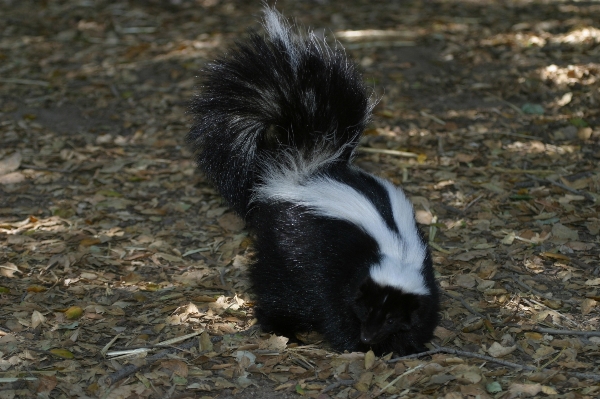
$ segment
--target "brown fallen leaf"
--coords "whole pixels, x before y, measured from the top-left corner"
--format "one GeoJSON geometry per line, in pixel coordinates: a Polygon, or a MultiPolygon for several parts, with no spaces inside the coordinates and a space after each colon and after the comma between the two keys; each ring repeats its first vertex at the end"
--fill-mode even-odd
{"type": "Polygon", "coordinates": [[[0,160],[0,176],[3,176],[18,169],[21,166],[22,156],[20,152],[15,152],[10,155],[1,159],[0,160]]]}
{"type": "Polygon", "coordinates": [[[2,276],[8,278],[14,278],[16,273],[20,273],[19,269],[18,268],[14,263],[9,262],[4,264],[0,265],[0,276],[2,276]]]}
{"type": "Polygon", "coordinates": [[[366,354],[365,352],[364,364],[365,370],[369,370],[373,365],[375,362],[376,358],[374,352],[371,350],[369,350],[366,354]]]}
{"type": "Polygon", "coordinates": [[[569,240],[579,240],[579,235],[577,231],[569,228],[560,223],[557,223],[552,226],[552,233],[553,237],[560,239],[569,240]]]}
{"type": "Polygon", "coordinates": [[[45,322],[46,320],[45,316],[42,315],[39,311],[35,310],[34,310],[31,317],[31,327],[35,329],[36,328],[41,324],[45,322]]]}
{"type": "Polygon", "coordinates": [[[597,304],[597,301],[593,299],[587,298],[581,302],[581,311],[582,315],[586,315],[590,313],[597,304]]]}
{"type": "Polygon", "coordinates": [[[39,383],[36,389],[36,393],[44,395],[50,393],[57,385],[58,384],[58,380],[55,375],[41,375],[39,378],[39,383]]]}
{"type": "Polygon", "coordinates": [[[25,176],[23,173],[19,172],[11,172],[13,173],[9,173],[2,175],[0,175],[0,184],[5,185],[17,184],[22,182],[25,181],[25,176]]]}
{"type": "Polygon", "coordinates": [[[268,340],[261,340],[259,343],[259,348],[262,349],[272,350],[274,351],[281,352],[286,349],[288,340],[290,340],[287,337],[279,336],[272,334],[268,340]]]}
{"type": "Polygon", "coordinates": [[[512,399],[520,397],[533,397],[542,391],[542,385],[538,383],[534,384],[526,384],[514,383],[509,386],[508,393],[508,398],[512,399]]]}
{"type": "Polygon", "coordinates": [[[495,342],[488,348],[488,352],[492,357],[496,357],[496,358],[505,356],[513,352],[517,348],[516,345],[511,346],[509,347],[505,347],[500,344],[501,343],[495,342]]]}
{"type": "Polygon", "coordinates": [[[245,223],[240,217],[235,214],[230,212],[231,213],[226,213],[219,217],[218,216],[217,222],[219,225],[228,231],[233,233],[241,231],[245,227],[245,223]]]}
{"type": "Polygon", "coordinates": [[[164,368],[172,371],[173,373],[185,378],[188,376],[188,367],[186,363],[180,360],[174,359],[169,359],[160,362],[160,366],[164,368]]]}

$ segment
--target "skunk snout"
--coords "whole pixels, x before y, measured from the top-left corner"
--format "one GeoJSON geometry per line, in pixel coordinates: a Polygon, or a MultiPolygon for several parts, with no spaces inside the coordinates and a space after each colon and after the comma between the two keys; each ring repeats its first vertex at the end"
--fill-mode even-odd
{"type": "Polygon", "coordinates": [[[376,335],[378,334],[374,333],[366,332],[363,330],[361,333],[360,339],[362,343],[372,345],[377,343],[376,335]]]}

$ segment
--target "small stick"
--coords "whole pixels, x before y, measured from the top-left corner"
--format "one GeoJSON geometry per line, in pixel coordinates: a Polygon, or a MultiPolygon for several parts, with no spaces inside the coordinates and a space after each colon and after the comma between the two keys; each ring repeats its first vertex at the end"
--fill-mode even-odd
{"type": "Polygon", "coordinates": [[[527,135],[523,134],[508,132],[493,132],[492,134],[504,135],[509,136],[515,137],[528,139],[533,140],[541,140],[542,138],[540,137],[527,135]]]}
{"type": "Polygon", "coordinates": [[[408,370],[399,376],[397,377],[389,383],[376,394],[371,397],[375,398],[381,395],[387,389],[391,386],[393,385],[404,376],[408,375],[424,367],[424,365],[422,364],[408,370]]]}
{"type": "Polygon", "coordinates": [[[523,288],[527,290],[537,296],[550,300],[558,300],[563,302],[568,303],[574,304],[578,302],[575,301],[570,299],[558,299],[536,290],[525,283],[519,278],[515,278],[514,281],[523,288]]]}
{"type": "Polygon", "coordinates": [[[600,337],[600,331],[592,331],[576,330],[556,329],[544,328],[536,326],[526,327],[528,326],[515,325],[511,324],[507,326],[518,328],[527,331],[532,331],[541,333],[546,334],[567,335],[594,336],[600,337]]]}
{"type": "Polygon", "coordinates": [[[582,268],[593,268],[594,266],[590,264],[588,264],[578,259],[572,257],[568,257],[570,262],[582,268]]]}
{"type": "MultiPolygon", "coordinates": [[[[103,357],[107,355],[106,354],[110,348],[117,340],[121,335],[121,333],[118,334],[110,340],[110,342],[105,345],[100,352],[103,357]]],[[[129,349],[131,349],[130,347],[129,349]]]]}
{"type": "Polygon", "coordinates": [[[447,296],[453,299],[460,301],[461,303],[468,311],[477,316],[485,319],[487,317],[481,313],[474,310],[464,299],[459,296],[456,296],[452,295],[445,291],[441,292],[447,296]]]}
{"type": "Polygon", "coordinates": [[[544,369],[546,368],[551,364],[558,360],[563,353],[566,348],[563,348],[559,353],[557,356],[550,360],[539,368],[544,369]]]}
{"type": "Polygon", "coordinates": [[[568,323],[575,326],[578,326],[579,324],[571,320],[566,316],[559,312],[542,303],[535,300],[531,298],[527,298],[523,297],[522,300],[527,303],[531,306],[533,304],[538,306],[549,310],[549,312],[557,316],[558,316],[568,323]]]}
{"type": "Polygon", "coordinates": [[[552,184],[556,186],[574,194],[582,196],[594,203],[596,200],[594,196],[587,192],[582,191],[574,189],[560,182],[549,179],[543,179],[526,173],[526,177],[539,182],[552,184]]]}
{"type": "Polygon", "coordinates": [[[366,147],[359,147],[358,150],[362,152],[371,153],[378,153],[390,155],[394,155],[403,157],[412,158],[417,158],[418,156],[417,154],[409,152],[393,150],[385,149],[381,149],[366,147]]]}
{"type": "Polygon", "coordinates": [[[418,353],[413,354],[400,357],[388,360],[387,363],[392,364],[401,361],[413,359],[440,353],[443,352],[439,349],[444,347],[437,347],[435,349],[418,353]]]}
{"type": "Polygon", "coordinates": [[[441,203],[440,206],[448,211],[455,213],[459,215],[464,215],[464,211],[461,210],[452,206],[441,203]]]}
{"type": "Polygon", "coordinates": [[[152,356],[146,358],[144,364],[139,365],[130,364],[105,377],[103,381],[106,386],[110,386],[119,381],[135,373],[141,369],[151,365],[155,362],[167,356],[177,350],[186,350],[198,345],[199,339],[194,339],[176,347],[164,350],[152,356]]]}
{"type": "Polygon", "coordinates": [[[50,85],[50,83],[45,81],[37,80],[26,79],[10,78],[0,78],[0,82],[5,83],[21,84],[28,85],[33,85],[42,86],[46,87],[50,85]]]}
{"type": "Polygon", "coordinates": [[[546,175],[551,174],[554,172],[550,170],[538,169],[512,169],[495,166],[490,167],[496,171],[503,173],[520,174],[537,174],[546,175]]]}
{"type": "Polygon", "coordinates": [[[472,206],[478,201],[482,198],[483,198],[483,194],[481,195],[480,195],[470,202],[467,205],[463,210],[463,211],[461,212],[466,213],[468,209],[472,206]]]}
{"type": "Polygon", "coordinates": [[[321,392],[321,393],[325,393],[332,390],[337,388],[343,385],[351,385],[356,381],[352,380],[340,380],[324,388],[321,392]]]}
{"type": "Polygon", "coordinates": [[[451,254],[452,252],[445,249],[444,249],[434,242],[430,241],[429,244],[431,247],[440,252],[447,254],[451,254]]]}
{"type": "Polygon", "coordinates": [[[524,113],[520,108],[504,99],[496,95],[489,93],[488,94],[488,95],[504,103],[514,110],[518,112],[520,115],[524,115],[524,113]]]}
{"type": "MultiPolygon", "coordinates": [[[[400,361],[441,353],[453,354],[458,356],[469,357],[503,365],[508,367],[530,371],[552,371],[551,369],[539,368],[532,366],[519,364],[476,353],[458,350],[446,347],[437,347],[436,349],[420,353],[397,358],[389,360],[387,363],[394,363],[400,361]]],[[[568,371],[564,371],[564,373],[581,379],[588,379],[600,382],[600,374],[574,372],[568,371]]]]}
{"type": "Polygon", "coordinates": [[[519,278],[515,278],[514,281],[523,288],[528,291],[540,297],[551,300],[556,300],[556,299],[536,290],[525,283],[519,278]]]}
{"type": "Polygon", "coordinates": [[[21,167],[23,169],[30,169],[34,170],[47,171],[61,173],[69,173],[73,172],[71,170],[63,169],[40,167],[34,165],[30,165],[22,164],[21,167]]]}
{"type": "Polygon", "coordinates": [[[108,84],[109,88],[112,93],[116,98],[121,99],[121,95],[120,93],[114,84],[108,84]]]}
{"type": "Polygon", "coordinates": [[[422,116],[432,120],[437,123],[443,126],[446,125],[446,122],[440,119],[435,116],[423,111],[419,112],[422,116]]]}

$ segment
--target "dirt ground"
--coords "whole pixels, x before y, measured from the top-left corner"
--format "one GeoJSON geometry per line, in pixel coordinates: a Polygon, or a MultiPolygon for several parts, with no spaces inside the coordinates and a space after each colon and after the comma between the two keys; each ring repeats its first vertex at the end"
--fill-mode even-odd
{"type": "Polygon", "coordinates": [[[509,0],[306,1],[278,0],[275,7],[298,23],[342,44],[361,69],[378,102],[355,163],[402,186],[411,198],[434,255],[435,273],[443,292],[441,322],[427,353],[409,358],[373,357],[371,353],[333,353],[317,335],[302,336],[303,346],[260,331],[252,314],[253,296],[245,269],[252,250],[252,237],[196,169],[183,139],[191,123],[186,111],[202,66],[246,35],[249,28],[260,30],[260,1],[185,0],[111,1],[1,1],[0,9],[0,399],[40,397],[163,398],[409,398],[594,398],[600,396],[600,205],[600,3],[595,1],[509,0]]]}

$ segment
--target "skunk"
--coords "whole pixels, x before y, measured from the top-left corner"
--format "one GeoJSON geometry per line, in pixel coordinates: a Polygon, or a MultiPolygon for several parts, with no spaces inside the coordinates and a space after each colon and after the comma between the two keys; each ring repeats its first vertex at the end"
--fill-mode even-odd
{"type": "Polygon", "coordinates": [[[186,140],[194,147],[198,166],[255,234],[256,259],[250,267],[250,276],[257,299],[255,314],[263,330],[294,338],[297,332],[321,332],[336,351],[367,351],[370,347],[378,354],[394,352],[403,355],[423,350],[438,322],[439,296],[428,246],[416,224],[411,204],[401,189],[352,165],[352,158],[373,107],[360,74],[338,46],[332,48],[312,33],[302,34],[273,9],[265,7],[264,24],[267,38],[251,33],[248,41],[240,43],[229,53],[206,67],[201,92],[193,97],[190,108],[195,120],[186,140]]]}

